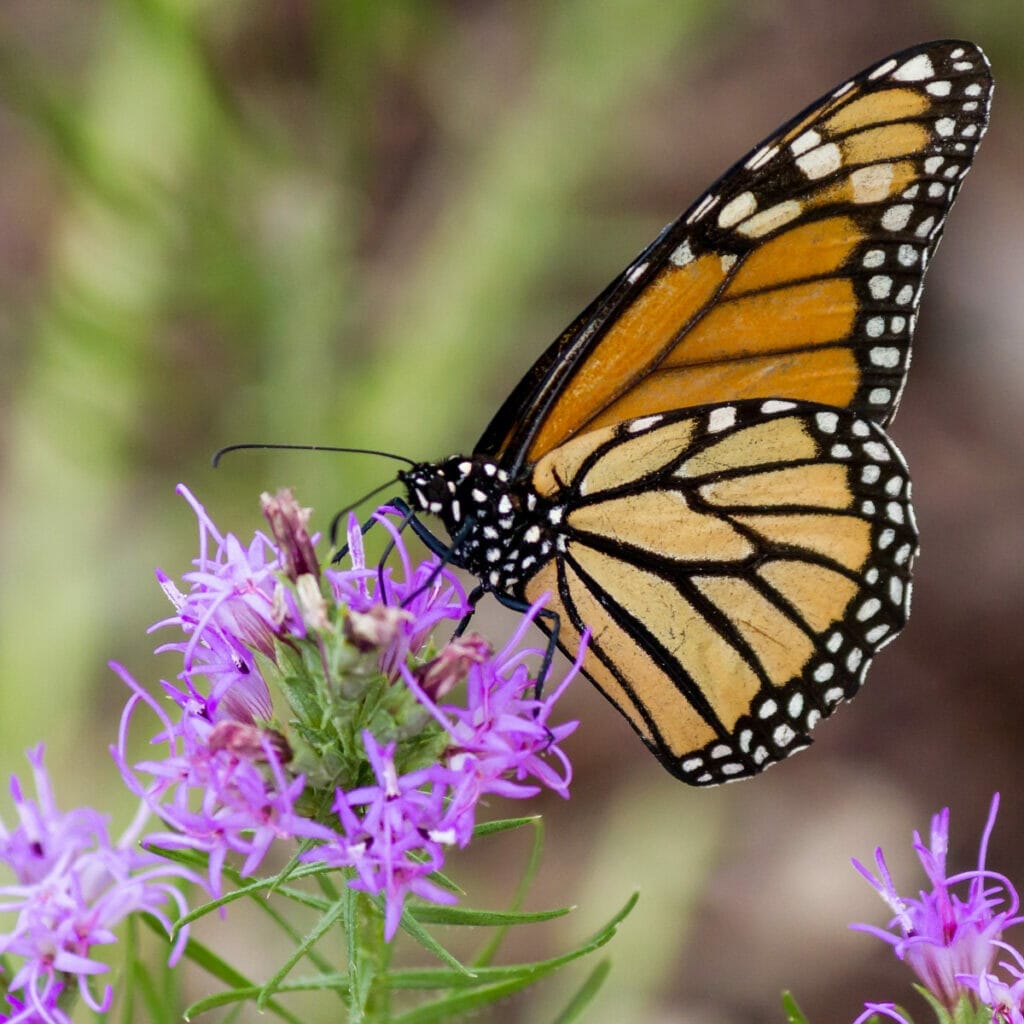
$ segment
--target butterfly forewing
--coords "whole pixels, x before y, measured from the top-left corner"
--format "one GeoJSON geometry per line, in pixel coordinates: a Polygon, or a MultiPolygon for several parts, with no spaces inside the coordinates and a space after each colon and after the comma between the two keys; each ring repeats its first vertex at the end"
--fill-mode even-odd
{"type": "Polygon", "coordinates": [[[749,153],[632,263],[546,352],[495,417],[476,450],[494,456],[514,473],[580,433],[649,414],[713,402],[780,396],[851,409],[883,425],[892,418],[902,390],[925,269],[987,123],[992,81],[985,56],[973,43],[949,41],[922,45],[883,61],[835,89],[749,153]]]}
{"type": "Polygon", "coordinates": [[[880,428],[854,413],[801,403],[747,401],[647,417],[586,434],[540,461],[532,476],[539,495],[565,510],[562,551],[523,587],[529,601],[548,591],[562,622],[562,643],[571,650],[585,628],[592,632],[584,670],[621,710],[668,769],[691,784],[712,784],[750,775],[808,744],[812,726],[858,690],[872,655],[899,632],[907,618],[916,538],[906,469],[898,451],[880,428]]]}

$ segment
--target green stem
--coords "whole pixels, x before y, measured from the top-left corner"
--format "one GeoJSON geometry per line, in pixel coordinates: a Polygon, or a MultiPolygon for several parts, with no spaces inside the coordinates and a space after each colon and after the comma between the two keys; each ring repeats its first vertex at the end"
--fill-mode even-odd
{"type": "Polygon", "coordinates": [[[349,938],[349,969],[351,981],[350,1000],[350,1021],[354,1024],[386,1024],[390,1019],[390,996],[388,986],[380,982],[386,974],[390,959],[390,945],[384,941],[382,916],[379,909],[367,894],[355,892],[349,889],[345,897],[350,900],[350,913],[346,913],[346,928],[349,938]]]}

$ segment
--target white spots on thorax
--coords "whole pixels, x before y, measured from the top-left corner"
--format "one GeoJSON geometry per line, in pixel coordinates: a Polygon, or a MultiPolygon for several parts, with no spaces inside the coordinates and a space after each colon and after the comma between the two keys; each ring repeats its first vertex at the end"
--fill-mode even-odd
{"type": "Polygon", "coordinates": [[[896,204],[888,208],[883,214],[881,220],[881,224],[883,228],[889,231],[899,231],[905,228],[913,211],[913,206],[909,203],[905,204],[896,204]]]}
{"type": "Polygon", "coordinates": [[[834,142],[819,146],[796,158],[796,164],[805,176],[811,180],[816,180],[834,172],[842,165],[842,155],[838,145],[834,142]]]}
{"type": "Polygon", "coordinates": [[[936,74],[928,54],[922,53],[910,59],[896,70],[892,75],[893,79],[910,82],[919,81],[931,78],[936,74]]]}
{"type": "Polygon", "coordinates": [[[757,208],[757,199],[751,191],[744,191],[728,202],[721,210],[718,216],[718,226],[723,229],[732,227],[755,212],[757,208]]]}
{"type": "Polygon", "coordinates": [[[895,169],[891,163],[867,165],[852,172],[849,179],[853,194],[853,202],[860,204],[879,202],[888,196],[893,180],[895,169]]]}

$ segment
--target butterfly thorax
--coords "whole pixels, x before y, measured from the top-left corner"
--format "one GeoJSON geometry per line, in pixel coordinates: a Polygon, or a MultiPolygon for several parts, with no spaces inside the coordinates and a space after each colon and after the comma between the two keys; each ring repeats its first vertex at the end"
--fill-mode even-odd
{"type": "Polygon", "coordinates": [[[549,556],[557,541],[550,524],[559,517],[557,511],[534,491],[526,478],[513,479],[492,460],[481,456],[455,456],[438,463],[418,464],[400,476],[408,491],[410,504],[418,511],[438,516],[452,539],[451,562],[475,574],[487,589],[516,592],[549,556]]]}

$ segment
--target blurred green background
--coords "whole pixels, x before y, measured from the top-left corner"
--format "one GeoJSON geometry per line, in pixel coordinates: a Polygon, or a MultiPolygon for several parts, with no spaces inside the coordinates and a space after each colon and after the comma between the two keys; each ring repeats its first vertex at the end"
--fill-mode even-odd
{"type": "MultiPolygon", "coordinates": [[[[922,546],[911,626],[873,669],[865,695],[822,731],[814,749],[750,784],[691,792],[662,771],[614,711],[582,683],[570,700],[583,725],[569,746],[577,771],[573,800],[546,804],[549,842],[533,906],[580,903],[576,916],[514,937],[520,956],[541,956],[582,935],[639,887],[643,899],[612,948],[615,970],[589,1020],[723,1023],[780,1020],[779,990],[790,986],[815,1022],[852,1020],[864,999],[905,998],[909,979],[877,941],[846,930],[848,920],[883,921],[887,912],[847,865],[883,841],[910,891],[920,883],[909,862],[909,833],[946,802],[953,807],[953,854],[966,867],[993,788],[1005,791],[991,862],[1024,883],[1024,807],[1020,737],[1024,728],[1024,432],[1021,428],[1024,231],[1024,7],[1015,0],[700,2],[684,0],[253,2],[234,0],[4,0],[0,12],[0,737],[0,770],[25,772],[22,749],[44,738],[64,803],[117,792],[107,753],[125,692],[105,666],[114,657],[151,682],[172,665],[153,661],[145,628],[167,612],[152,567],[180,575],[194,553],[194,519],[172,488],[186,481],[222,526],[244,536],[259,525],[258,492],[292,484],[320,521],[394,472],[391,464],[366,458],[278,453],[239,454],[212,472],[210,452],[229,442],[273,440],[385,447],[420,459],[468,449],[503,396],[552,337],[665,224],[749,146],[825,90],[888,52],[934,37],[970,37],[988,50],[998,82],[991,128],[929,277],[910,384],[893,433],[913,468],[922,546]]],[[[475,904],[503,905],[514,887],[526,845],[490,839],[452,864],[475,904]]],[[[281,953],[227,922],[203,932],[261,978],[281,953]]],[[[561,983],[511,1001],[494,1020],[548,1020],[561,983]]],[[[485,605],[481,627],[498,637],[514,628],[510,613],[485,605]]],[[[305,1007],[309,1022],[337,1019],[334,1002],[305,1007]]]]}

